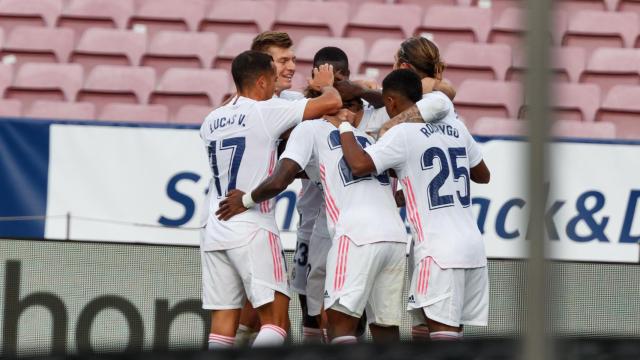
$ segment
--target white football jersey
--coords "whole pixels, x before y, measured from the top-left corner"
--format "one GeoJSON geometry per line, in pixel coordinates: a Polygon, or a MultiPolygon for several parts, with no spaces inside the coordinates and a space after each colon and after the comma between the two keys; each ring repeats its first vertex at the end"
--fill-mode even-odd
{"type": "MultiPolygon", "coordinates": [[[[385,241],[398,242],[406,242],[406,232],[398,212],[387,174],[376,176],[370,175],[357,177],[352,174],[343,157],[338,128],[323,120],[305,121],[296,127],[290,135],[286,149],[280,158],[288,158],[299,164],[301,168],[308,169],[312,162],[316,161],[322,186],[324,192],[329,231],[333,239],[343,236],[348,236],[358,245],[385,241]]],[[[361,130],[355,129],[358,140],[364,147],[370,145],[374,140],[361,130]]]]}
{"type": "Polygon", "coordinates": [[[229,103],[212,111],[206,118],[200,130],[200,134],[206,146],[214,179],[213,183],[206,232],[202,246],[204,251],[228,249],[245,245],[258,228],[263,228],[278,235],[278,230],[274,215],[274,200],[263,202],[227,221],[219,221],[215,215],[220,203],[230,190],[237,189],[246,192],[256,188],[275,168],[277,157],[277,142],[280,135],[285,131],[301,122],[307,100],[288,101],[279,99],[271,99],[267,101],[257,101],[243,97],[238,97],[229,103]]]}
{"type": "Polygon", "coordinates": [[[441,268],[473,268],[487,265],[483,241],[472,212],[470,188],[470,169],[480,163],[482,155],[478,146],[463,123],[457,119],[455,112],[451,111],[443,120],[427,124],[407,123],[397,125],[392,128],[373,145],[365,149],[372,159],[379,173],[393,168],[402,184],[406,202],[407,216],[413,228],[415,260],[419,260],[431,255],[441,268]]]}

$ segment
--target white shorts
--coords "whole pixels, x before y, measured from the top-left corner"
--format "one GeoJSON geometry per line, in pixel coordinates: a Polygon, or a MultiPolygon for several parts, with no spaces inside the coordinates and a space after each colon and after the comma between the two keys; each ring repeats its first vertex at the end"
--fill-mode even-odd
{"type": "Polygon", "coordinates": [[[320,215],[318,217],[315,224],[309,247],[309,260],[310,270],[307,279],[306,289],[307,301],[307,315],[314,316],[320,315],[324,300],[324,291],[326,272],[327,257],[332,245],[331,237],[328,232],[326,214],[323,203],[320,215]]]}
{"type": "Polygon", "coordinates": [[[426,323],[425,317],[437,322],[454,327],[462,325],[487,326],[488,316],[489,294],[488,274],[486,266],[479,268],[455,268],[443,269],[430,257],[426,257],[415,264],[409,292],[408,309],[412,312],[414,325],[426,323]]]}
{"type": "Polygon", "coordinates": [[[251,241],[246,245],[232,249],[213,251],[201,251],[202,271],[202,301],[204,309],[217,310],[243,308],[246,299],[256,308],[273,301],[276,291],[289,296],[289,288],[286,265],[281,243],[278,236],[264,229],[259,229],[254,235],[251,241]]]}
{"type": "Polygon", "coordinates": [[[406,262],[405,255],[406,243],[392,242],[381,242],[358,246],[346,236],[342,236],[335,240],[328,254],[324,301],[325,309],[331,309],[342,312],[354,317],[361,318],[365,307],[369,323],[385,326],[399,326],[402,314],[402,295],[404,284],[404,275],[406,262]]]}

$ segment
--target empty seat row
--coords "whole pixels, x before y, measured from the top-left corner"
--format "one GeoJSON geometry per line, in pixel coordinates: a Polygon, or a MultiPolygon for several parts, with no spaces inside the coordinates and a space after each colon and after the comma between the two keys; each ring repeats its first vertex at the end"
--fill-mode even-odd
{"type": "Polygon", "coordinates": [[[171,117],[169,107],[159,104],[144,105],[140,104],[107,103],[99,112],[94,103],[88,102],[69,102],[50,100],[37,100],[28,106],[18,99],[0,99],[0,117],[18,117],[67,120],[92,120],[141,122],[162,123],[201,124],[206,115],[211,112],[213,107],[197,105],[183,105],[171,117]]]}

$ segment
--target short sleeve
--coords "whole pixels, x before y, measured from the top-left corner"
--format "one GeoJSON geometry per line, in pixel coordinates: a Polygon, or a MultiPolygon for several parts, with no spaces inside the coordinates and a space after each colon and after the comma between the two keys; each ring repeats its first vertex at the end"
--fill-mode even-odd
{"type": "Polygon", "coordinates": [[[378,142],[364,149],[372,159],[375,165],[378,175],[388,169],[397,168],[404,163],[407,157],[406,140],[403,131],[404,126],[399,125],[392,128],[381,137],[378,142]]]}
{"type": "Polygon", "coordinates": [[[257,105],[265,122],[265,127],[268,134],[273,138],[279,137],[282,133],[298,124],[302,121],[303,116],[307,103],[308,99],[301,99],[293,101],[289,101],[275,98],[265,101],[258,102],[257,105]]]}
{"type": "Polygon", "coordinates": [[[314,145],[314,132],[313,121],[306,121],[294,128],[289,137],[285,150],[281,156],[280,159],[288,158],[296,162],[303,169],[305,169],[309,163],[312,157],[314,145]]]}
{"type": "Polygon", "coordinates": [[[419,111],[423,119],[426,123],[444,119],[452,109],[451,102],[442,92],[432,92],[424,95],[422,99],[416,103],[419,111]]]}

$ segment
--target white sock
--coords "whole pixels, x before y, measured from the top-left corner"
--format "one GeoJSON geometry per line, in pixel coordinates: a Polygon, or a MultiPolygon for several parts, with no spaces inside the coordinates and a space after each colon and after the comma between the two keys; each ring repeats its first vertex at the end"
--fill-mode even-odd
{"type": "Polygon", "coordinates": [[[322,329],[316,328],[307,327],[303,327],[303,343],[308,344],[313,344],[322,343],[323,339],[323,333],[322,329]]]}
{"type": "Polygon", "coordinates": [[[443,341],[452,341],[461,340],[462,338],[462,332],[444,331],[440,331],[436,332],[431,332],[430,335],[430,339],[436,341],[442,340],[443,341]]]}
{"type": "Polygon", "coordinates": [[[229,348],[232,347],[235,341],[235,338],[211,333],[209,334],[208,347],[209,350],[229,348]]]}
{"type": "Polygon", "coordinates": [[[267,324],[262,326],[256,338],[253,343],[252,347],[271,346],[276,346],[281,345],[284,343],[287,334],[285,330],[275,325],[267,324]]]}
{"type": "Polygon", "coordinates": [[[356,344],[357,342],[357,340],[355,336],[339,336],[341,337],[336,337],[331,340],[331,344],[356,344]]]}
{"type": "Polygon", "coordinates": [[[239,347],[252,345],[251,344],[257,333],[247,326],[242,324],[240,324],[236,332],[235,345],[239,347]]]}
{"type": "Polygon", "coordinates": [[[428,327],[425,325],[420,325],[412,327],[412,337],[413,341],[426,341],[430,339],[430,335],[428,327]]]}

